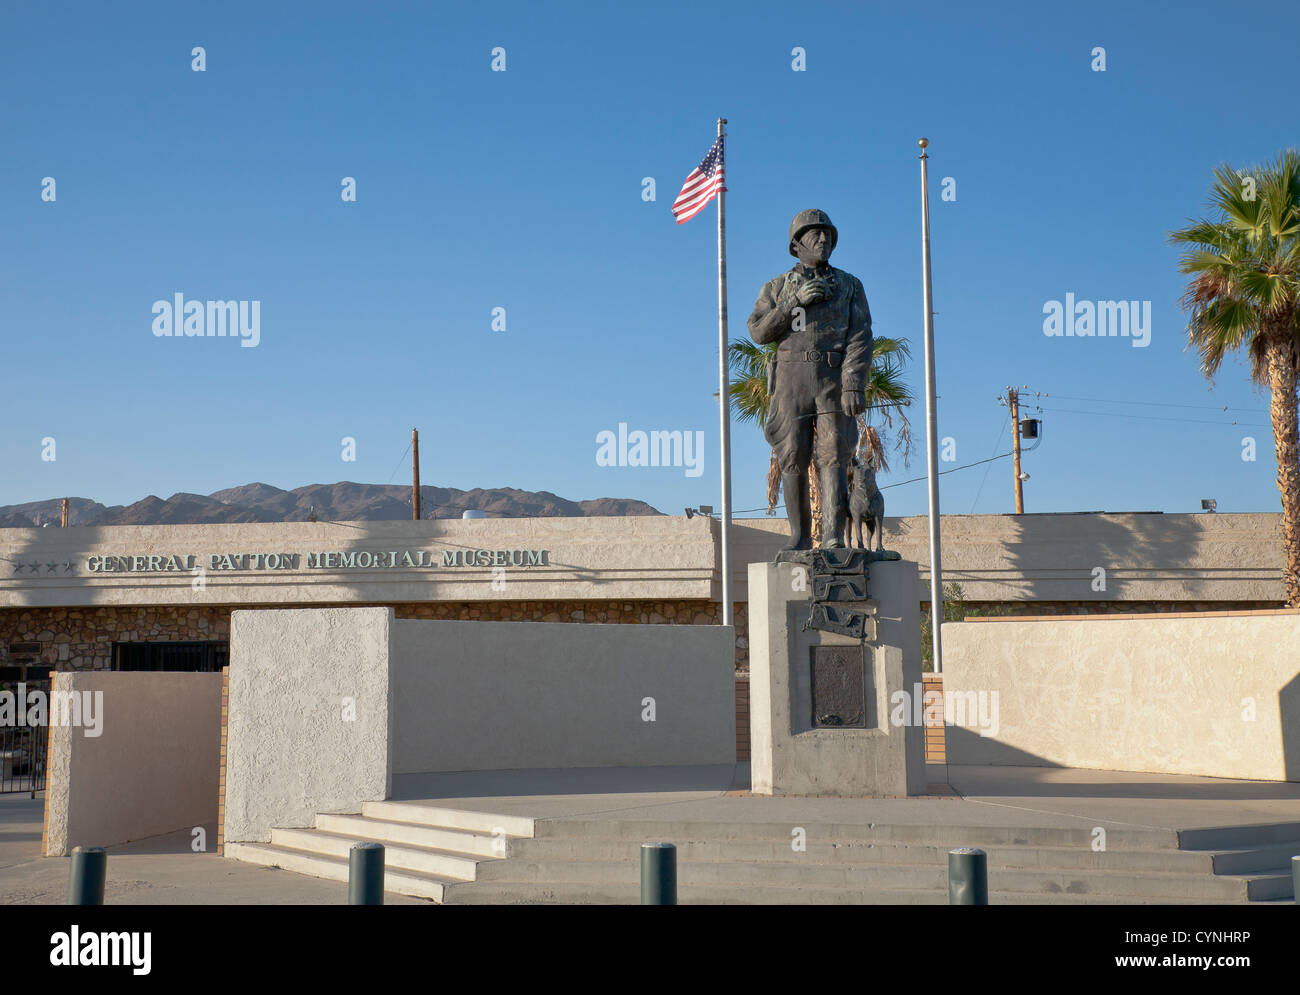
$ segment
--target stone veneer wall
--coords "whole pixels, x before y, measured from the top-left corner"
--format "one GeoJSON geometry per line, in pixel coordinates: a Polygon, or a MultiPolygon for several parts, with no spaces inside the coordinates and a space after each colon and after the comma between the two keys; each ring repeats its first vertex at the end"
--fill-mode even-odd
{"type": "MultiPolygon", "coordinates": [[[[231,608],[214,606],[174,606],[128,607],[105,606],[76,608],[0,608],[0,644],[34,642],[42,645],[41,662],[56,670],[105,670],[111,668],[111,648],[114,641],[174,641],[229,640],[231,608]]],[[[397,618],[637,624],[718,624],[720,604],[696,600],[675,601],[562,601],[413,603],[394,605],[397,618]]],[[[1072,601],[966,602],[969,613],[986,613],[999,608],[1015,615],[1236,611],[1279,608],[1280,601],[1225,602],[1072,601]]],[[[748,674],[747,604],[735,604],[737,673],[748,674]]],[[[922,611],[928,611],[929,601],[921,602],[922,611]]]]}
{"type": "Polygon", "coordinates": [[[109,670],[112,665],[112,644],[117,641],[209,641],[229,639],[230,609],[221,607],[169,606],[137,607],[104,606],[72,608],[0,608],[0,644],[39,643],[42,647],[41,662],[56,670],[109,670]]]}
{"type": "MultiPolygon", "coordinates": [[[[41,662],[56,670],[110,670],[113,641],[172,641],[229,640],[231,607],[203,606],[109,607],[88,608],[0,608],[0,645],[29,641],[42,645],[41,662]]],[[[397,618],[429,619],[638,624],[718,624],[720,609],[718,602],[690,601],[617,601],[455,602],[399,604],[394,606],[397,618]]],[[[745,604],[735,605],[737,631],[736,668],[747,669],[748,658],[745,604]]]]}

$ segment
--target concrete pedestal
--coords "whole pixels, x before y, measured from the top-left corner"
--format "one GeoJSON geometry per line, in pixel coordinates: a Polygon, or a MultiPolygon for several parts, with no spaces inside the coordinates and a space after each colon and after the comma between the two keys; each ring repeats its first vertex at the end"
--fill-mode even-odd
{"type": "Polygon", "coordinates": [[[868,593],[877,613],[864,639],[800,627],[809,617],[813,590],[809,568],[790,563],[753,563],[749,564],[750,699],[752,791],[765,795],[817,795],[851,797],[893,797],[924,794],[926,783],[920,707],[911,699],[919,692],[921,670],[917,563],[908,561],[870,563],[868,593]],[[819,727],[813,704],[813,663],[815,646],[862,647],[866,704],[863,728],[819,727]]]}

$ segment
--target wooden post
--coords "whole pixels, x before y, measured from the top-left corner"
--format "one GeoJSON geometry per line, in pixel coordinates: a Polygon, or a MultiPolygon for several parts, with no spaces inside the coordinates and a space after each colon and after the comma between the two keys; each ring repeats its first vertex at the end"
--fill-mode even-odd
{"type": "Polygon", "coordinates": [[[1021,453],[1019,419],[1019,401],[1018,392],[1015,388],[1009,387],[1008,392],[1013,438],[1013,462],[1015,505],[1015,512],[1022,515],[1024,511],[1022,482],[1021,475],[1021,453]]]}
{"type": "Polygon", "coordinates": [[[412,432],[413,485],[412,505],[413,509],[413,519],[417,521],[421,519],[418,436],[418,430],[413,427],[412,432]]]}
{"type": "Polygon", "coordinates": [[[61,500],[61,527],[65,528],[69,527],[70,509],[70,500],[66,497],[61,500]]]}

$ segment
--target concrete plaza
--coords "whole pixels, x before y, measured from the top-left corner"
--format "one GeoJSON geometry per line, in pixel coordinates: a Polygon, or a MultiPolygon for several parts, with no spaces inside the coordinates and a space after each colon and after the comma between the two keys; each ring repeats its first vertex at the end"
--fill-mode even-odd
{"type": "MultiPolygon", "coordinates": [[[[585,844],[580,837],[564,844],[590,848],[595,861],[611,859],[596,852],[621,832],[628,852],[612,862],[626,862],[629,879],[613,900],[634,892],[638,832],[654,833],[656,838],[705,841],[709,846],[728,848],[733,840],[743,868],[743,851],[765,827],[804,827],[811,843],[821,835],[876,837],[893,826],[899,846],[912,848],[916,876],[929,880],[942,870],[943,847],[962,844],[964,835],[983,837],[969,841],[989,848],[1041,838],[1044,850],[1063,850],[1061,839],[1087,840],[1097,827],[1105,828],[1117,859],[1146,859],[1149,849],[1240,852],[1244,836],[1268,825],[1277,841],[1300,838],[1300,784],[1050,768],[949,767],[948,789],[920,798],[861,799],[754,796],[742,788],[747,772],[739,768],[731,787],[694,785],[687,775],[631,793],[616,772],[556,775],[504,772],[480,775],[446,775],[434,782],[408,783],[401,797],[449,809],[536,820],[540,838],[548,827],[580,824],[608,827],[585,844]],[[1141,851],[1125,858],[1126,845],[1141,851]]],[[[346,901],[346,884],[190,851],[188,831],[110,848],[106,902],[114,904],[340,904],[346,901]]],[[[0,904],[60,904],[66,899],[67,859],[40,857],[42,800],[13,795],[0,797],[0,904]]],[[[456,887],[504,902],[513,901],[506,884],[487,880],[456,887]]],[[[758,886],[772,864],[754,860],[753,881],[758,886]]],[[[392,904],[426,902],[390,893],[392,904]]],[[[1154,865],[1135,874],[1173,875],[1154,865]]],[[[992,901],[998,903],[996,877],[991,873],[992,901]]],[[[1040,900],[1053,905],[1057,899],[1047,893],[1040,900]]],[[[1080,898],[1062,893],[1060,902],[1080,898]]],[[[573,893],[558,891],[555,902],[573,893]]],[[[797,883],[783,885],[795,895],[797,883]]]]}

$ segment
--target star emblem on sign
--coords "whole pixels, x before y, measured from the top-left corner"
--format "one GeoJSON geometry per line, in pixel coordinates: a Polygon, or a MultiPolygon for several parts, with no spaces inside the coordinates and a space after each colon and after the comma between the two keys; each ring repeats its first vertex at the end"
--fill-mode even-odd
{"type": "Polygon", "coordinates": [[[35,562],[28,565],[28,569],[33,573],[39,573],[40,564],[35,562]]]}
{"type": "Polygon", "coordinates": [[[17,561],[13,561],[13,570],[12,572],[16,574],[21,572],[23,568],[23,564],[17,561]]]}
{"type": "Polygon", "coordinates": [[[46,563],[47,573],[57,573],[58,563],[46,563]]]}
{"type": "Polygon", "coordinates": [[[74,566],[73,562],[64,562],[64,572],[69,573],[73,572],[74,566]]]}

